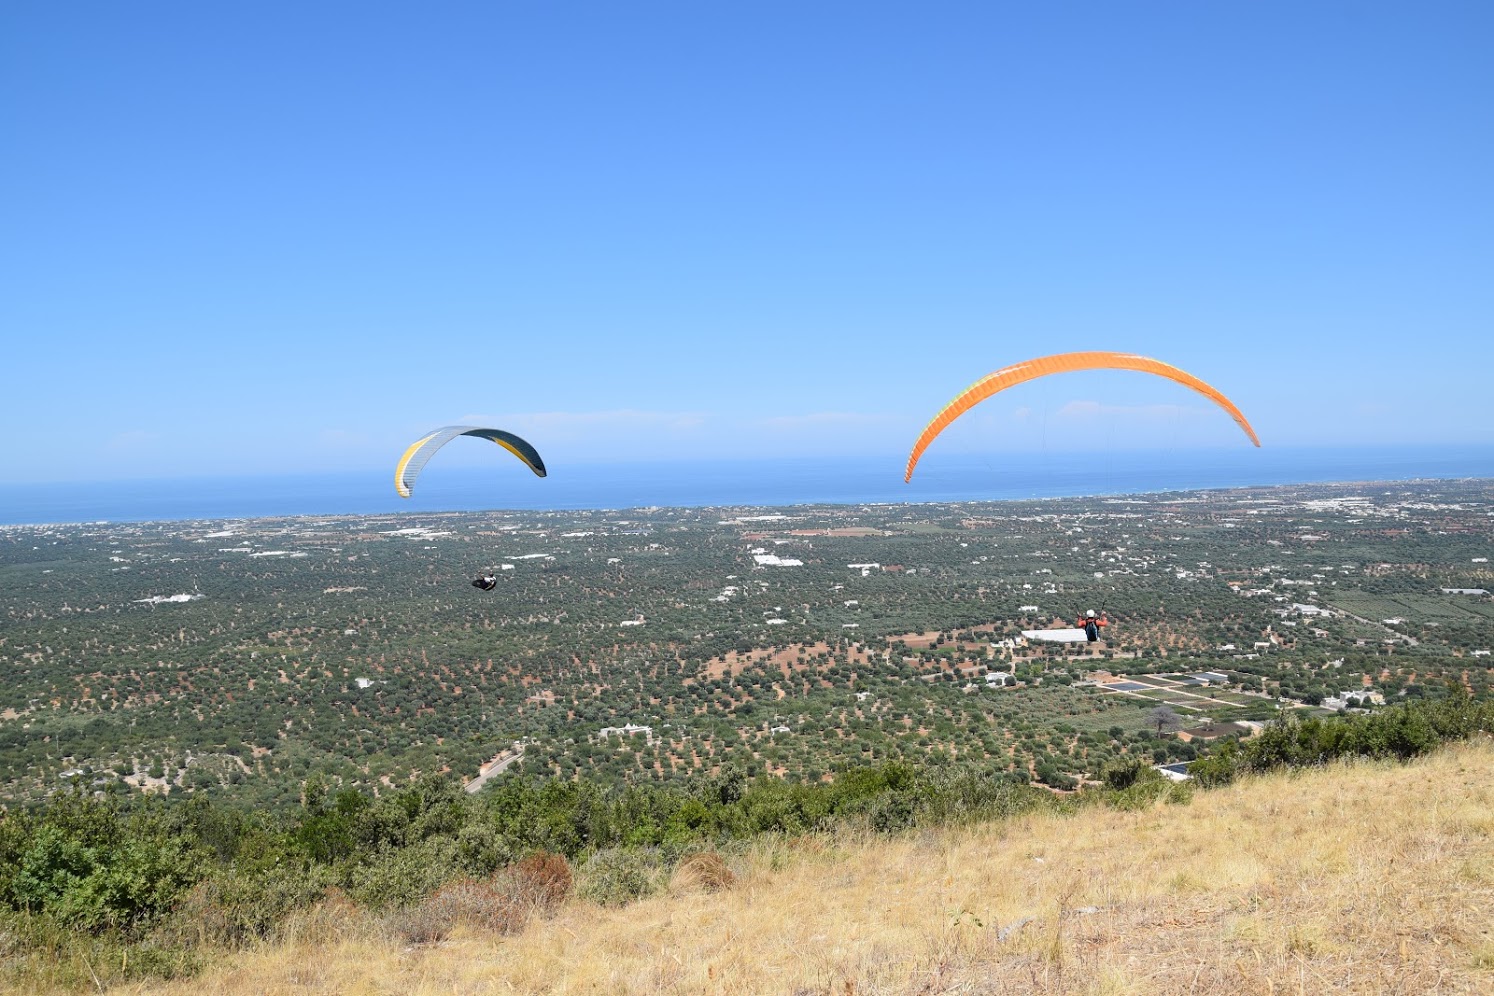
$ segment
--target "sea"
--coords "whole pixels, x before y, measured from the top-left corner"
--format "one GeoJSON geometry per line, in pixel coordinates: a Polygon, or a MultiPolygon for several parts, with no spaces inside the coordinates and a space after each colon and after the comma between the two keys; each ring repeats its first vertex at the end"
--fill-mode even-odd
{"type": "Polygon", "coordinates": [[[777,507],[810,504],[880,504],[991,501],[1078,496],[1104,496],[1315,483],[1494,478],[1494,445],[1381,447],[1049,452],[925,457],[911,483],[904,484],[902,457],[615,463],[551,466],[548,478],[538,480],[511,461],[497,461],[489,468],[427,466],[411,500],[396,496],[390,468],[335,473],[0,485],[0,525],[187,520],[218,521],[269,517],[360,515],[487,510],[559,510],[661,507],[777,507]]]}

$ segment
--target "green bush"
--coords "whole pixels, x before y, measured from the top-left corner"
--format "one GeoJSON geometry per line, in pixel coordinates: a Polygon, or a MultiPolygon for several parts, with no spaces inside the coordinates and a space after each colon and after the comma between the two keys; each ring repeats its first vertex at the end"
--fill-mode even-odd
{"type": "Polygon", "coordinates": [[[662,862],[657,852],[637,849],[609,848],[592,855],[582,867],[578,894],[584,898],[605,906],[622,905],[630,901],[652,894],[664,884],[665,878],[662,862]]]}
{"type": "Polygon", "coordinates": [[[292,913],[308,908],[324,897],[331,884],[331,876],[328,870],[287,862],[278,864],[250,864],[219,869],[184,894],[173,912],[165,933],[177,942],[191,946],[221,945],[236,946],[271,937],[292,913]]]}
{"type": "Polygon", "coordinates": [[[1238,743],[1230,738],[1219,743],[1207,754],[1189,764],[1187,771],[1201,787],[1213,787],[1227,784],[1234,780],[1241,769],[1243,763],[1238,743]]]}
{"type": "MultiPolygon", "coordinates": [[[[76,820],[70,828],[65,821],[39,823],[24,850],[14,857],[13,872],[3,890],[12,908],[43,914],[71,927],[91,932],[139,927],[148,924],[170,908],[177,896],[204,872],[202,849],[188,838],[170,832],[157,820],[137,817],[112,834],[97,834],[76,820]]],[[[97,814],[85,813],[89,824],[97,814]]]]}
{"type": "MultiPolygon", "coordinates": [[[[308,780],[298,813],[269,815],[233,809],[209,798],[96,800],[79,793],[61,793],[40,806],[0,814],[0,913],[11,918],[3,938],[18,959],[68,958],[81,944],[159,976],[187,970],[189,953],[205,945],[236,945],[271,936],[339,887],[356,903],[389,911],[409,939],[434,939],[460,921],[501,930],[560,901],[572,889],[570,862],[588,854],[576,887],[588,899],[613,906],[648,895],[663,885],[670,859],[765,834],[792,836],[850,825],[887,833],[922,826],[1007,818],[1027,810],[1098,802],[1128,808],[1186,800],[1192,788],[1165,781],[1140,758],[1108,760],[1099,771],[1106,788],[1064,800],[1026,782],[1027,773],[956,761],[916,768],[898,761],[837,767],[833,781],[808,783],[749,777],[737,766],[670,785],[637,785],[618,792],[587,781],[508,779],[474,798],[453,782],[431,779],[376,797],[308,780]]],[[[1373,713],[1274,723],[1253,741],[1223,741],[1189,767],[1197,787],[1224,784],[1242,773],[1328,762],[1346,756],[1410,759],[1447,741],[1494,729],[1494,702],[1476,702],[1455,690],[1373,713]]],[[[1072,786],[1070,745],[1062,739],[1039,758],[1039,776],[1053,786],[1072,786]]],[[[1168,755],[1165,742],[1136,738],[1168,755]]],[[[1083,763],[1101,765],[1103,751],[1083,763]]]]}
{"type": "Polygon", "coordinates": [[[349,868],[343,883],[354,900],[374,908],[413,906],[448,881],[462,877],[462,867],[457,844],[449,838],[431,838],[400,848],[385,849],[370,857],[366,862],[349,868]]]}
{"type": "Polygon", "coordinates": [[[1155,773],[1154,769],[1135,758],[1126,758],[1107,765],[1101,772],[1101,779],[1109,789],[1117,791],[1128,789],[1149,771],[1155,773]]]}
{"type": "Polygon", "coordinates": [[[1237,747],[1230,741],[1216,747],[1211,753],[1189,765],[1189,770],[1204,786],[1226,783],[1241,773],[1267,771],[1275,768],[1316,766],[1349,756],[1405,760],[1425,754],[1447,741],[1465,739],[1477,733],[1494,731],[1494,701],[1475,702],[1460,688],[1441,698],[1418,700],[1366,715],[1333,716],[1300,720],[1286,716],[1272,723],[1257,737],[1237,747]]]}

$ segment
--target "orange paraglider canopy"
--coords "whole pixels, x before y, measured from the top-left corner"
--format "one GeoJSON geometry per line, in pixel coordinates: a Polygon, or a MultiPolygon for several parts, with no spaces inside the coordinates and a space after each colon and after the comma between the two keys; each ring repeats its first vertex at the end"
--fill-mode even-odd
{"type": "Polygon", "coordinates": [[[905,483],[910,481],[917,462],[927,447],[949,424],[978,403],[1007,388],[1050,374],[1089,369],[1119,369],[1134,370],[1167,378],[1200,393],[1228,412],[1258,448],[1261,444],[1255,432],[1239,409],[1226,397],[1213,387],[1183,370],[1160,361],[1134,354],[1104,351],[1085,351],[1048,356],[1009,366],[983,377],[958,395],[934,416],[915,442],[906,466],[905,483]]]}

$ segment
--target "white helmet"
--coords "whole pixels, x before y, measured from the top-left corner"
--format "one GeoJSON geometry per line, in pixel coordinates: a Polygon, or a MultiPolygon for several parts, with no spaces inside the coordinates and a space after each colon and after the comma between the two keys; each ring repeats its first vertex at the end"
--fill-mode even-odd
{"type": "Polygon", "coordinates": [[[1091,609],[1086,612],[1086,616],[1089,618],[1094,618],[1096,614],[1094,610],[1091,609]]]}

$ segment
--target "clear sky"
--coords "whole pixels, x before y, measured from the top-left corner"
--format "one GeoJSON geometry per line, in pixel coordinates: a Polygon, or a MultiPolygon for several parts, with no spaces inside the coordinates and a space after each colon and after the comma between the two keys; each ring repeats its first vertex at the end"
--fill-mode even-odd
{"type": "MultiPolygon", "coordinates": [[[[525,434],[550,462],[885,453],[895,474],[919,428],[956,391],[1005,363],[1091,347],[1141,352],[1186,368],[1232,396],[1269,446],[1493,443],[1494,309],[1494,3],[869,2],[63,3],[14,1],[0,7],[0,319],[5,374],[0,413],[12,481],[83,480],[381,467],[427,427],[480,418],[525,434]]],[[[1230,419],[1187,391],[1131,372],[1053,378],[990,401],[949,432],[946,452],[1072,446],[1247,445],[1230,419]]]]}

